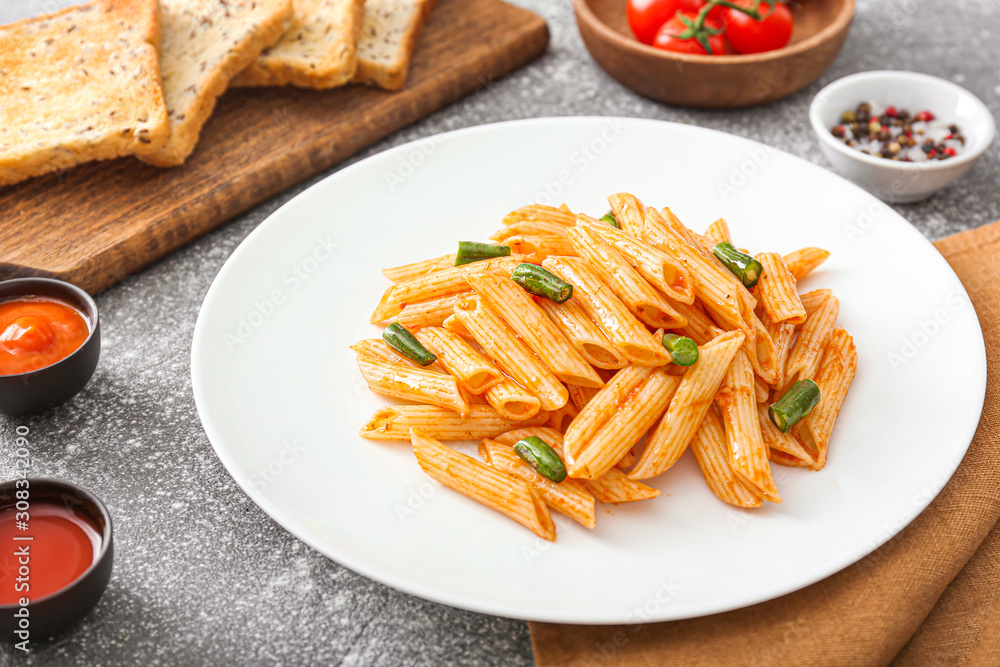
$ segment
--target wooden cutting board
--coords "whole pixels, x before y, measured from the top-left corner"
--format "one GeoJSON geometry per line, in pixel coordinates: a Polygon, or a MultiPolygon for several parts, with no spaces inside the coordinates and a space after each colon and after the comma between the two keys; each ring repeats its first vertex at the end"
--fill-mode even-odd
{"type": "Polygon", "coordinates": [[[293,185],[341,161],[361,149],[476,90],[540,56],[548,44],[548,27],[541,17],[497,0],[441,0],[424,28],[405,89],[393,93],[356,85],[330,91],[272,88],[233,90],[224,95],[203,131],[200,145],[184,166],[168,170],[155,169],[131,158],[85,165],[60,174],[41,177],[0,190],[0,279],[27,276],[49,276],[69,281],[95,294],[293,185]]]}

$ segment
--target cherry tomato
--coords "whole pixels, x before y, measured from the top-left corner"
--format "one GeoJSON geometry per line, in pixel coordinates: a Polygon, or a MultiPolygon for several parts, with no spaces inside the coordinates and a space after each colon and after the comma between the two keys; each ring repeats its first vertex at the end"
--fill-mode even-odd
{"type": "MultiPolygon", "coordinates": [[[[768,2],[762,2],[758,10],[766,19],[759,21],[738,10],[728,9],[725,19],[726,25],[726,34],[733,49],[738,53],[745,54],[765,52],[783,48],[790,40],[793,28],[793,18],[791,12],[785,4],[777,4],[772,8],[768,2]]],[[[753,0],[734,0],[735,3],[749,8],[753,5],[753,0]]]]}
{"type": "MultiPolygon", "coordinates": [[[[708,51],[695,39],[677,39],[677,35],[684,33],[688,28],[678,17],[682,16],[693,21],[696,17],[696,13],[680,12],[664,24],[656,35],[653,46],[660,49],[682,53],[706,55],[708,51]]],[[[709,36],[709,43],[713,55],[725,55],[725,38],[723,34],[709,36]]],[[[706,18],[706,26],[717,30],[720,25],[706,18]]]]}
{"type": "Polygon", "coordinates": [[[626,9],[629,24],[638,41],[652,45],[659,29],[679,11],[696,12],[705,4],[705,0],[628,0],[626,9]]]}

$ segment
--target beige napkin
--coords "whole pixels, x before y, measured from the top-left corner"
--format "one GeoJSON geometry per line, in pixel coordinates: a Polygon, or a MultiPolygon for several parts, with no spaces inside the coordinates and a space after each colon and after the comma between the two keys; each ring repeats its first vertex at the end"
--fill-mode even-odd
{"type": "Polygon", "coordinates": [[[1000,665],[1000,480],[1000,227],[1000,222],[949,237],[935,244],[966,286],[982,325],[987,347],[988,381],[985,409],[970,449],[951,481],[926,510],[896,537],[856,564],[803,590],[747,608],[702,618],[641,626],[586,626],[529,623],[534,651],[539,667],[598,665],[676,666],[689,665],[751,666],[774,665],[1000,665]]]}

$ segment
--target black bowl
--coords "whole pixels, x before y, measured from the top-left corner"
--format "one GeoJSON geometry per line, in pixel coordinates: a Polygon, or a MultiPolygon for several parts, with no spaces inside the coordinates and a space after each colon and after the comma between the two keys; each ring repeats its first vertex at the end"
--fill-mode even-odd
{"type": "MultiPolygon", "coordinates": [[[[20,626],[21,618],[14,615],[22,608],[18,605],[0,605],[0,639],[6,642],[19,642],[26,638],[31,642],[50,638],[67,630],[79,621],[97,604],[110,579],[113,563],[113,534],[111,516],[102,502],[92,494],[70,483],[55,479],[29,478],[29,505],[50,504],[61,504],[87,519],[101,535],[101,548],[92,565],[74,581],[62,589],[51,594],[31,601],[27,608],[28,637],[17,635],[14,631],[23,630],[20,626]]],[[[0,509],[11,507],[16,503],[16,481],[0,483],[0,509]]],[[[13,553],[14,545],[2,545],[6,553],[13,553]]]]}
{"type": "Polygon", "coordinates": [[[91,330],[87,339],[77,350],[58,362],[37,370],[14,375],[0,375],[0,414],[19,416],[43,412],[65,402],[74,396],[88,383],[96,368],[100,352],[100,325],[96,304],[86,292],[67,282],[45,278],[23,278],[0,282],[0,301],[16,298],[39,296],[60,300],[78,309],[89,321],[91,330]]]}

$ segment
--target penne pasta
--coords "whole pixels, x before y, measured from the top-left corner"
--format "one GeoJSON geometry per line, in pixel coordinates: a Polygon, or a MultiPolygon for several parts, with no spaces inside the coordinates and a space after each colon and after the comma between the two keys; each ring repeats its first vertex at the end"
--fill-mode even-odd
{"type": "Polygon", "coordinates": [[[579,412],[572,403],[568,401],[563,407],[549,413],[549,418],[545,425],[561,432],[565,430],[579,412]]]}
{"type": "Polygon", "coordinates": [[[742,334],[731,330],[699,348],[700,359],[686,371],[663,418],[647,440],[646,448],[635,467],[628,473],[631,479],[645,479],[657,476],[670,467],[680,458],[703,419],[733,359],[745,340],[742,334]]]}
{"type": "Polygon", "coordinates": [[[687,321],[674,310],[664,297],[660,295],[624,257],[598,235],[585,226],[579,226],[568,230],[567,235],[578,255],[585,260],[603,283],[609,287],[638,319],[655,328],[673,329],[685,326],[687,321]]]}
{"type": "Polygon", "coordinates": [[[750,360],[754,373],[770,384],[777,383],[782,375],[782,368],[780,364],[774,342],[765,326],[754,313],[752,323],[756,331],[756,336],[752,344],[746,341],[744,348],[750,360]]]}
{"type": "Polygon", "coordinates": [[[757,257],[763,268],[757,287],[757,293],[764,310],[772,322],[777,323],[802,324],[806,318],[806,311],[796,291],[796,281],[779,253],[760,253],[757,257]]]}
{"type": "Polygon", "coordinates": [[[706,230],[704,237],[708,243],[708,248],[710,249],[719,244],[725,242],[732,242],[731,234],[727,223],[724,218],[719,218],[710,225],[706,230]]]}
{"type": "Polygon", "coordinates": [[[604,383],[594,370],[569,342],[532,297],[509,278],[495,274],[483,274],[468,276],[469,283],[484,302],[497,313],[544,364],[564,383],[596,388],[602,387],[604,383]]]}
{"type": "Polygon", "coordinates": [[[628,365],[627,361],[611,342],[600,327],[590,318],[574,297],[560,305],[547,299],[540,300],[538,304],[550,319],[558,326],[565,337],[588,363],[598,368],[608,370],[620,369],[628,365]]]}
{"type": "Polygon", "coordinates": [[[429,327],[416,332],[414,335],[421,344],[438,357],[438,362],[448,373],[457,378],[461,387],[472,394],[479,395],[506,379],[502,372],[461,337],[443,328],[437,327],[429,327]]]}
{"type": "Polygon", "coordinates": [[[360,430],[360,435],[366,439],[396,441],[409,441],[409,431],[413,428],[439,440],[453,441],[460,440],[478,440],[484,438],[492,438],[516,428],[526,426],[538,426],[546,421],[548,413],[542,413],[522,422],[504,418],[488,405],[471,405],[467,417],[461,417],[450,409],[425,405],[396,405],[379,408],[360,430]]]}
{"type": "Polygon", "coordinates": [[[671,361],[670,355],[648,330],[602,282],[599,276],[581,259],[568,257],[550,257],[543,261],[543,266],[574,286],[574,298],[590,318],[598,324],[623,357],[635,364],[651,366],[663,365],[671,361]]]}
{"type": "Polygon", "coordinates": [[[567,385],[567,389],[569,393],[570,401],[579,412],[596,396],[599,390],[594,388],[586,387],[582,387],[574,385],[567,385]]]}
{"type": "Polygon", "coordinates": [[[670,300],[692,305],[695,298],[694,288],[690,273],[682,263],[636,237],[587,216],[581,216],[576,227],[585,229],[612,247],[649,282],[661,290],[670,300]]]}
{"type": "Polygon", "coordinates": [[[785,465],[790,465],[784,461],[790,456],[798,461],[797,466],[811,466],[815,461],[814,457],[792,433],[782,433],[771,420],[768,413],[768,405],[758,404],[757,408],[761,434],[765,444],[772,452],[770,459],[785,465]],[[776,458],[772,454],[776,451],[786,456],[776,458]]]}
{"type": "Polygon", "coordinates": [[[690,446],[708,487],[720,499],[729,504],[740,507],[753,508],[761,506],[762,498],[734,472],[730,460],[730,451],[723,422],[713,407],[706,414],[691,440],[690,446]]]}
{"type": "Polygon", "coordinates": [[[668,374],[661,368],[657,368],[636,390],[630,393],[619,407],[614,419],[607,422],[593,438],[586,442],[574,460],[567,461],[567,472],[572,477],[594,479],[601,477],[614,467],[665,412],[681,379],[668,374]]]}
{"type": "Polygon", "coordinates": [[[586,528],[592,529],[596,526],[595,499],[579,481],[569,478],[557,483],[539,474],[517,455],[512,446],[485,438],[479,445],[480,456],[491,466],[521,479],[531,485],[541,498],[550,508],[567,516],[586,528]]]}
{"type": "Polygon", "coordinates": [[[548,411],[560,409],[568,400],[568,392],[556,375],[543,364],[507,324],[477,295],[471,295],[457,304],[455,310],[457,317],[470,332],[484,350],[503,372],[538,398],[542,408],[548,411]]]}
{"type": "Polygon", "coordinates": [[[687,321],[686,326],[676,330],[675,333],[689,337],[699,345],[703,345],[723,334],[724,330],[720,328],[702,311],[695,305],[690,306],[676,302],[672,305],[687,321]]]}
{"type": "Polygon", "coordinates": [[[515,222],[500,229],[489,237],[494,242],[501,243],[513,236],[558,236],[564,234],[568,227],[563,223],[546,220],[534,219],[515,222]]]}
{"type": "Polygon", "coordinates": [[[516,235],[506,239],[503,244],[511,248],[512,252],[536,263],[551,255],[568,256],[577,255],[567,236],[538,236],[516,235]]]}
{"type": "Polygon", "coordinates": [[[645,206],[633,195],[625,193],[617,193],[607,198],[620,229],[632,237],[639,239],[643,239],[643,230],[645,223],[645,206]]]}
{"type": "MultiPolygon", "coordinates": [[[[599,478],[592,480],[582,479],[578,480],[599,502],[616,504],[651,499],[662,494],[659,490],[630,479],[618,469],[612,469],[599,478]]],[[[527,427],[512,431],[496,437],[495,440],[511,446],[522,439],[533,435],[539,437],[564,458],[563,447],[563,435],[553,429],[538,427],[527,427]]]]}
{"type": "Polygon", "coordinates": [[[659,249],[683,263],[690,271],[695,293],[725,330],[739,330],[746,338],[753,340],[755,333],[751,326],[752,304],[748,314],[745,309],[753,301],[748,292],[744,298],[741,292],[747,292],[742,284],[699,245],[695,246],[658,212],[652,208],[647,208],[644,231],[645,239],[659,249]]]}
{"type": "Polygon", "coordinates": [[[787,323],[775,324],[770,321],[766,313],[762,311],[760,320],[770,339],[774,349],[774,364],[778,371],[777,381],[767,383],[773,386],[780,385],[783,381],[787,356],[794,336],[795,326],[787,323]]]}
{"type": "Polygon", "coordinates": [[[654,367],[633,365],[618,372],[611,381],[592,398],[580,412],[566,431],[565,438],[566,459],[572,463],[583,449],[616,415],[629,396],[645,383],[652,374],[654,367]]]}
{"type": "Polygon", "coordinates": [[[383,295],[379,304],[369,320],[373,323],[378,323],[400,314],[407,303],[427,301],[470,290],[466,278],[470,274],[500,269],[512,271],[523,259],[519,257],[503,257],[498,259],[482,261],[445,269],[397,283],[388,289],[383,295]]]}
{"type": "Polygon", "coordinates": [[[792,252],[784,256],[784,260],[789,270],[796,280],[800,280],[819,266],[826,261],[830,254],[829,252],[823,249],[812,247],[807,247],[792,252]]]}
{"type": "Polygon", "coordinates": [[[804,460],[776,449],[769,449],[769,460],[773,463],[787,467],[798,467],[802,468],[810,466],[804,460]]]}
{"type": "Polygon", "coordinates": [[[858,360],[856,348],[852,338],[844,329],[838,328],[830,335],[821,364],[814,378],[820,389],[821,401],[794,430],[801,436],[806,447],[815,453],[815,460],[811,467],[816,470],[822,469],[826,462],[830,437],[850,385],[856,373],[858,360]]]}
{"type": "MultiPolygon", "coordinates": [[[[442,324],[442,327],[455,334],[465,338],[473,339],[473,335],[465,326],[454,312],[446,318],[442,324]]],[[[463,293],[462,298],[467,298],[470,293],[463,293]]],[[[461,301],[462,299],[459,299],[455,302],[461,301]]]]}
{"type": "Polygon", "coordinates": [[[434,271],[451,266],[454,266],[455,254],[449,254],[412,263],[396,267],[388,268],[382,270],[383,275],[394,283],[400,282],[428,274],[434,271]]]}
{"type": "Polygon", "coordinates": [[[802,300],[807,310],[807,318],[804,324],[799,328],[798,335],[789,352],[780,391],[782,393],[799,380],[814,377],[819,367],[824,347],[835,327],[839,311],[839,301],[830,290],[819,290],[803,295],[802,300]]]}
{"type": "Polygon", "coordinates": [[[398,315],[396,321],[401,325],[411,329],[435,326],[442,326],[446,319],[453,314],[455,304],[470,292],[466,289],[465,291],[425,301],[406,304],[398,315]]]}
{"type": "Polygon", "coordinates": [[[555,527],[547,507],[532,486],[518,477],[487,465],[471,457],[451,449],[418,430],[411,430],[412,449],[422,470],[438,482],[506,515],[533,531],[538,536],[551,541],[555,539],[555,527]]]}
{"type": "Polygon", "coordinates": [[[500,415],[508,419],[519,421],[530,420],[538,414],[541,408],[539,399],[515,382],[505,376],[501,382],[489,388],[483,395],[488,404],[494,408],[500,415]]]}
{"type": "Polygon", "coordinates": [[[416,363],[401,355],[387,343],[381,339],[365,339],[350,346],[350,349],[354,351],[359,357],[364,357],[373,360],[380,360],[392,364],[407,366],[413,368],[420,368],[416,363]]]}
{"type": "Polygon", "coordinates": [[[723,421],[730,453],[730,462],[735,473],[765,499],[777,503],[781,503],[781,497],[775,484],[768,460],[768,449],[761,434],[753,383],[753,372],[747,354],[742,349],[736,353],[715,398],[723,421]]]}
{"type": "Polygon", "coordinates": [[[754,374],[754,392],[756,403],[764,403],[768,401],[770,397],[770,386],[761,378],[758,375],[754,374]]]}
{"type": "Polygon", "coordinates": [[[569,227],[575,224],[576,216],[564,206],[559,208],[536,204],[522,207],[506,215],[503,220],[504,226],[526,221],[533,221],[537,220],[557,223],[569,227]]]}
{"type": "Polygon", "coordinates": [[[369,387],[373,392],[392,397],[448,408],[462,415],[470,414],[470,404],[459,389],[457,381],[453,376],[367,357],[358,357],[357,363],[369,387]]]}

